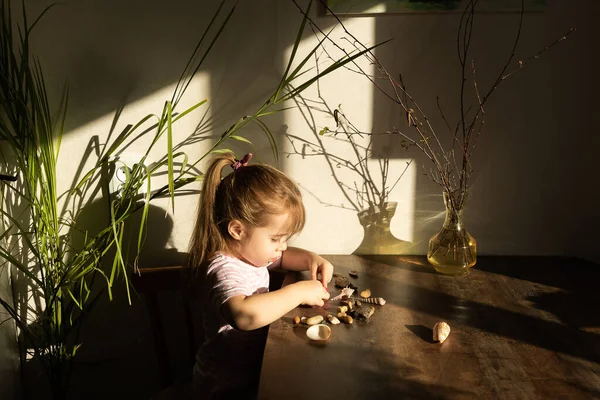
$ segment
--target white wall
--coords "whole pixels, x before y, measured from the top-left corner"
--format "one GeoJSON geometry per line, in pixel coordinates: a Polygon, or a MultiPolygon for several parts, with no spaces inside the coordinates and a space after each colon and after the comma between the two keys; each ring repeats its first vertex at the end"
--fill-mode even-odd
{"type": "MultiPolygon", "coordinates": [[[[592,208],[599,198],[592,190],[590,174],[598,137],[591,116],[597,103],[594,91],[599,86],[589,49],[599,31],[591,17],[599,6],[594,0],[570,2],[550,2],[546,13],[527,14],[516,59],[525,59],[574,26],[578,32],[502,84],[488,105],[488,120],[475,152],[472,185],[466,217],[467,227],[478,241],[480,254],[554,254],[578,256],[599,260],[592,227],[600,220],[592,208]]],[[[190,52],[197,34],[213,8],[184,1],[175,2],[168,8],[143,1],[143,14],[138,12],[142,2],[79,2],[54,9],[40,25],[38,49],[52,83],[68,80],[71,88],[70,129],[62,148],[63,154],[80,154],[92,134],[105,138],[118,104],[127,104],[115,131],[150,111],[158,113],[190,52]]],[[[214,118],[210,132],[217,135],[242,115],[253,112],[263,102],[278,79],[299,23],[300,14],[291,2],[262,1],[241,3],[226,34],[221,39],[190,95],[189,101],[209,98],[208,114],[214,118]]],[[[376,52],[391,73],[402,73],[409,90],[438,129],[443,130],[434,101],[438,94],[449,119],[456,118],[459,78],[454,39],[460,15],[438,14],[346,18],[347,27],[366,44],[395,38],[376,52]]],[[[281,158],[280,166],[303,186],[308,214],[307,227],[294,243],[322,253],[351,253],[363,238],[355,211],[328,206],[322,203],[348,206],[321,159],[306,160],[294,156],[281,158]]],[[[406,252],[424,254],[429,236],[440,226],[443,206],[438,188],[422,175],[421,158],[417,159],[390,198],[401,203],[391,228],[397,237],[414,243],[406,252]]],[[[350,72],[339,72],[322,82],[321,89],[331,108],[341,103],[344,111],[361,129],[378,131],[401,125],[402,114],[364,79],[350,72]]],[[[480,85],[485,86],[500,68],[511,46],[517,19],[517,14],[479,14],[473,41],[480,85]]],[[[197,198],[190,196],[178,200],[169,247],[186,250],[197,198]]],[[[283,133],[309,137],[313,133],[296,110],[267,119],[285,153],[291,149],[283,133]]],[[[62,159],[60,182],[66,190],[76,167],[71,157],[62,159]]],[[[258,130],[252,128],[245,133],[257,143],[264,160],[274,162],[258,130]]],[[[391,152],[396,172],[405,165],[405,160],[419,153],[391,152]]],[[[201,117],[199,112],[177,130],[178,137],[186,137],[201,117]]],[[[398,148],[396,143],[378,139],[377,148],[398,148]]],[[[315,18],[325,29],[335,21],[327,16],[315,18]]],[[[347,150],[328,142],[328,150],[343,156],[347,150]]],[[[187,150],[200,155],[207,146],[195,145],[187,150]]],[[[317,120],[317,126],[332,125],[332,118],[317,120]]],[[[344,33],[336,29],[331,37],[339,41],[344,33]]],[[[305,50],[311,37],[302,42],[305,50]]],[[[307,96],[317,96],[313,89],[307,96]]]]}
{"type": "MultiPolygon", "coordinates": [[[[598,15],[600,4],[592,1],[550,2],[545,13],[526,14],[521,39],[513,65],[537,52],[573,27],[577,29],[576,33],[510,78],[497,89],[486,110],[488,118],[474,154],[472,187],[465,216],[467,229],[477,238],[480,254],[545,254],[577,256],[599,261],[600,253],[595,244],[600,237],[593,227],[599,223],[600,215],[593,209],[600,196],[591,186],[596,150],[600,141],[592,117],[598,105],[596,91],[599,87],[597,61],[592,59],[590,50],[599,32],[592,15],[598,15]]],[[[409,91],[429,117],[437,132],[445,130],[435,104],[438,95],[447,118],[456,121],[459,77],[455,32],[461,15],[437,14],[348,18],[343,21],[365,43],[395,39],[375,52],[392,74],[402,73],[409,91]]],[[[419,162],[412,165],[410,175],[402,178],[402,189],[390,198],[405,206],[392,222],[392,229],[400,239],[412,241],[411,253],[425,254],[429,237],[441,226],[443,208],[440,191],[422,172],[422,156],[412,152],[419,162]]],[[[326,83],[332,85],[326,96],[333,107],[342,102],[346,113],[359,122],[359,127],[379,132],[395,127],[403,128],[404,113],[357,77],[338,74],[326,83]]],[[[307,230],[297,242],[324,252],[348,253],[355,249],[361,234],[354,212],[325,207],[306,196],[310,219],[307,230]]],[[[514,14],[483,14],[477,16],[473,45],[480,88],[486,87],[498,73],[510,51],[518,17],[514,14]]],[[[340,194],[323,165],[289,158],[284,167],[305,187],[320,194],[320,199],[331,204],[339,204],[340,194]]],[[[407,155],[392,141],[379,140],[377,147],[382,151],[397,148],[395,162],[402,161],[407,155]]],[[[298,132],[309,133],[299,124],[289,124],[298,132]]],[[[341,38],[344,32],[333,32],[332,37],[341,38]]],[[[287,15],[287,8],[281,6],[280,16],[287,15]]],[[[325,17],[318,20],[326,25],[331,18],[325,17]]],[[[286,34],[291,28],[281,27],[286,34]]]]}
{"type": "MultiPolygon", "coordinates": [[[[480,254],[558,254],[600,259],[595,243],[600,237],[593,229],[599,217],[592,207],[600,198],[590,185],[589,176],[599,140],[591,117],[597,105],[598,78],[589,51],[599,32],[591,16],[598,11],[598,3],[580,1],[574,3],[550,2],[548,12],[541,14],[527,14],[519,48],[513,64],[533,54],[575,26],[577,32],[501,85],[488,105],[486,126],[475,151],[472,187],[466,212],[466,228],[477,238],[480,254]]],[[[409,91],[426,112],[438,132],[445,130],[434,101],[438,95],[447,118],[456,119],[459,78],[455,33],[460,15],[437,14],[345,19],[349,27],[356,26],[358,37],[370,43],[394,37],[393,41],[376,51],[391,73],[402,73],[409,91]],[[375,38],[370,37],[371,26],[375,24],[375,38]]],[[[419,165],[412,191],[401,191],[395,200],[414,203],[410,214],[398,215],[393,222],[393,228],[413,222],[413,230],[406,236],[396,236],[414,243],[409,252],[424,254],[429,236],[441,225],[442,202],[440,191],[422,173],[419,165]]],[[[499,71],[510,49],[518,15],[478,15],[473,42],[479,85],[485,87],[499,71]]],[[[389,101],[366,90],[359,96],[347,92],[363,84],[358,78],[349,83],[340,79],[338,87],[328,94],[334,106],[341,102],[353,117],[372,119],[374,132],[403,126],[404,114],[389,101]],[[373,97],[373,107],[364,107],[364,102],[373,97]]],[[[309,210],[318,217],[311,235],[299,238],[302,245],[315,246],[320,251],[350,252],[355,244],[337,238],[360,235],[353,213],[329,211],[313,202],[309,210]]],[[[329,192],[328,200],[335,204],[339,195],[327,173],[311,186],[324,188],[321,193],[329,192]]],[[[378,147],[388,149],[398,141],[381,142],[378,147]]],[[[407,153],[396,151],[399,161],[407,153]]],[[[310,177],[300,181],[309,185],[310,177]]],[[[291,170],[298,175],[299,166],[291,170]]],[[[361,126],[370,129],[369,122],[361,126]]]]}

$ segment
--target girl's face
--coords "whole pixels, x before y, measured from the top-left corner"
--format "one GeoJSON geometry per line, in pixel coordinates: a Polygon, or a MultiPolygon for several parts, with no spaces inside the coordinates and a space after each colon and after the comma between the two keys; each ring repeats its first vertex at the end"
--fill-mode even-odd
{"type": "Polygon", "coordinates": [[[269,225],[265,227],[243,227],[243,233],[239,241],[239,255],[247,262],[255,266],[260,267],[264,266],[272,262],[281,257],[282,253],[287,247],[287,235],[283,233],[287,225],[288,218],[288,214],[286,213],[272,217],[269,225]]]}

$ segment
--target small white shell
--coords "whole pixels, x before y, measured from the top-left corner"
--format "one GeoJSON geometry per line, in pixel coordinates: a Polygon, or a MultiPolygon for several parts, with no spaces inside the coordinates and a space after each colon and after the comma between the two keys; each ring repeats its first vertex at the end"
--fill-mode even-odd
{"type": "Polygon", "coordinates": [[[324,324],[318,324],[312,326],[307,329],[306,334],[309,339],[317,341],[323,340],[327,340],[331,335],[331,331],[330,327],[324,324]]]}
{"type": "Polygon", "coordinates": [[[334,301],[342,299],[342,297],[346,296],[350,297],[354,292],[354,289],[347,287],[341,290],[340,294],[330,299],[330,301],[334,301]]]}
{"type": "Polygon", "coordinates": [[[450,326],[445,322],[441,321],[437,323],[436,323],[433,328],[433,340],[442,343],[446,340],[449,335],[450,331],[450,326]]]}

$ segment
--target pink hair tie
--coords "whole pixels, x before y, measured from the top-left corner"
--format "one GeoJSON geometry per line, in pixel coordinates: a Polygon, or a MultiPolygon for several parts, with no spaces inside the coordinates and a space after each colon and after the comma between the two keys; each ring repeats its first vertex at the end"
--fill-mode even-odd
{"type": "Polygon", "coordinates": [[[246,166],[251,158],[252,158],[252,153],[248,153],[240,160],[236,160],[234,164],[232,164],[232,167],[235,172],[238,168],[246,166]]]}

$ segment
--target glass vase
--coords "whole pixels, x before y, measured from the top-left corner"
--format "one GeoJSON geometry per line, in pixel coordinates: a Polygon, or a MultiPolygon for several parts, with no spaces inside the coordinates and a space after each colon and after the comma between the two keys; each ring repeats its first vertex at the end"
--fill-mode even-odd
{"type": "Polygon", "coordinates": [[[430,238],[427,256],[428,260],[438,272],[448,275],[463,275],[467,273],[469,268],[475,265],[477,256],[475,239],[468,233],[463,224],[463,213],[466,197],[466,192],[461,190],[450,193],[446,192],[443,193],[445,208],[445,220],[441,229],[434,235],[430,238]]]}
{"type": "Polygon", "coordinates": [[[409,242],[397,238],[391,233],[390,226],[391,220],[395,213],[397,206],[397,202],[384,202],[383,207],[373,206],[357,213],[358,218],[364,230],[364,236],[362,241],[358,248],[352,254],[364,255],[387,254],[401,254],[403,250],[409,242]]]}

